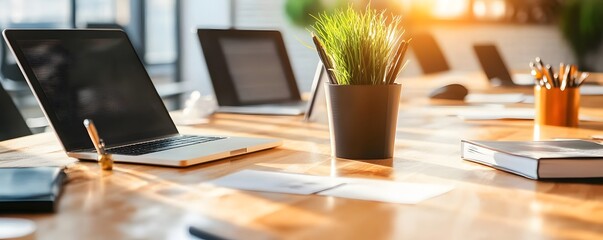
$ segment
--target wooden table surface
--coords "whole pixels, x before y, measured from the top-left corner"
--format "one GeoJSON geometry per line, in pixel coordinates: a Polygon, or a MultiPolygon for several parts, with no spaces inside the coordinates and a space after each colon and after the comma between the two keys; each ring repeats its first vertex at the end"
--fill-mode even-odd
{"type": "MultiPolygon", "coordinates": [[[[215,114],[209,124],[179,128],[184,133],[217,134],[282,138],[285,143],[279,148],[216,161],[186,168],[172,168],[118,163],[112,172],[102,172],[94,162],[76,162],[67,168],[69,179],[59,203],[58,212],[53,214],[1,215],[33,219],[37,224],[38,239],[188,239],[188,225],[195,225],[208,232],[230,239],[603,239],[603,184],[597,181],[579,182],[566,181],[558,182],[535,181],[462,160],[460,154],[460,139],[535,140],[558,138],[588,138],[594,134],[603,134],[603,122],[581,122],[579,128],[552,127],[534,127],[532,121],[517,120],[465,121],[448,114],[464,103],[455,101],[430,101],[425,97],[429,89],[448,80],[422,78],[405,80],[402,95],[394,158],[377,161],[357,161],[331,158],[326,112],[319,108],[317,122],[306,123],[299,117],[215,114]],[[379,179],[405,182],[455,185],[455,190],[415,205],[402,205],[320,196],[308,196],[242,191],[211,186],[207,181],[244,169],[379,179]]],[[[0,166],[65,164],[76,161],[65,156],[54,134],[46,133],[0,143],[0,166]]],[[[603,96],[583,97],[581,113],[603,118],[603,96]]],[[[472,91],[488,91],[484,84],[473,84],[472,91]]],[[[526,104],[515,104],[514,107],[532,107],[526,104]]],[[[492,91],[532,91],[512,89],[492,91]]],[[[482,111],[502,111],[495,108],[482,111]]]]}

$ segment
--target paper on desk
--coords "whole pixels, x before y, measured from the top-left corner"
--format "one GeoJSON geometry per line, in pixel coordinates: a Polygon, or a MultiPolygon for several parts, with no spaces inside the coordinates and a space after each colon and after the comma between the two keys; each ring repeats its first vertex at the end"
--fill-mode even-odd
{"type": "Polygon", "coordinates": [[[452,190],[453,186],[429,184],[408,183],[379,180],[375,180],[348,178],[342,178],[346,183],[336,187],[317,193],[321,195],[363,200],[393,203],[404,204],[416,204],[427,199],[441,195],[452,190]]]}
{"type": "Polygon", "coordinates": [[[534,119],[535,113],[534,108],[506,108],[502,109],[493,111],[476,111],[472,110],[466,111],[460,111],[457,116],[464,120],[487,120],[510,119],[520,119],[527,120],[534,119]]]}
{"type": "Polygon", "coordinates": [[[415,204],[419,202],[445,193],[453,189],[451,186],[428,184],[406,183],[381,180],[376,180],[353,178],[340,178],[324,176],[318,176],[298,174],[248,170],[244,170],[209,182],[219,186],[245,190],[309,195],[315,193],[319,195],[363,200],[405,204],[415,204]]]}
{"type": "Polygon", "coordinates": [[[603,86],[599,85],[583,85],[581,86],[580,87],[580,91],[581,95],[603,95],[603,86]]]}
{"type": "Polygon", "coordinates": [[[286,173],[250,170],[243,170],[212,181],[209,183],[220,186],[244,190],[271,192],[308,195],[332,188],[343,183],[342,181],[335,178],[320,176],[286,173]]]}
{"type": "MultiPolygon", "coordinates": [[[[533,120],[535,116],[535,112],[533,108],[506,108],[501,110],[493,111],[469,111],[459,112],[457,116],[464,120],[500,120],[505,119],[528,120],[533,120]]],[[[585,115],[580,115],[579,118],[580,121],[603,122],[603,118],[594,117],[585,115]]]]}
{"type": "Polygon", "coordinates": [[[518,103],[523,101],[526,97],[525,95],[520,93],[498,94],[483,94],[471,93],[473,94],[468,94],[465,99],[466,104],[467,103],[518,103]]]}

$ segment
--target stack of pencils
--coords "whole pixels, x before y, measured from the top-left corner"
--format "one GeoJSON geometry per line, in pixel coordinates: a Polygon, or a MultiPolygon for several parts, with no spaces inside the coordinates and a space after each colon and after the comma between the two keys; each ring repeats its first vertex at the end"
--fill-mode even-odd
{"type": "Polygon", "coordinates": [[[539,57],[535,57],[535,62],[530,62],[530,66],[532,70],[531,73],[535,78],[536,85],[538,85],[547,89],[558,88],[563,91],[567,88],[576,88],[581,86],[589,76],[590,74],[586,72],[579,72],[577,66],[572,64],[567,64],[561,63],[559,68],[559,72],[555,73],[555,72],[552,66],[548,64],[545,65],[539,57]]]}

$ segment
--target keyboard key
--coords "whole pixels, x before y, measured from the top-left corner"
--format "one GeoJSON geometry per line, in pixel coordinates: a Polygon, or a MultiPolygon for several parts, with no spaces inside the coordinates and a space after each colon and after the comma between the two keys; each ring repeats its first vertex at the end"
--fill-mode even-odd
{"type": "Polygon", "coordinates": [[[224,139],[224,137],[213,137],[190,135],[181,135],[172,137],[161,139],[130,145],[107,148],[107,152],[112,154],[129,155],[140,155],[172,149],[191,145],[213,141],[217,140],[224,139]]]}

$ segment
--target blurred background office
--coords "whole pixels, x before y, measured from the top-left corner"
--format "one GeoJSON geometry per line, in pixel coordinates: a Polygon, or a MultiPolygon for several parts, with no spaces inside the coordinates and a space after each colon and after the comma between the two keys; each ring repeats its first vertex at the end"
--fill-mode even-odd
{"type": "MultiPolygon", "coordinates": [[[[366,0],[123,0],[0,0],[0,28],[120,28],[127,32],[162,97],[170,110],[181,108],[183,99],[191,90],[199,90],[203,94],[212,94],[211,84],[196,34],[196,28],[278,29],[282,31],[292,65],[301,92],[309,91],[318,59],[314,50],[308,47],[311,41],[308,29],[312,21],[308,14],[315,14],[351,2],[366,4],[366,0]]],[[[603,39],[603,14],[600,0],[371,0],[374,7],[402,15],[410,36],[417,35],[416,45],[429,41],[418,41],[420,36],[429,36],[441,50],[446,66],[435,70],[470,71],[480,71],[480,66],[473,52],[473,45],[479,43],[491,43],[497,46],[507,65],[512,71],[529,71],[528,63],[537,55],[550,62],[580,63],[581,67],[593,71],[603,71],[603,51],[599,46],[603,39]]],[[[13,98],[30,125],[44,125],[41,113],[22,78],[12,58],[3,46],[0,60],[2,64],[1,83],[13,98]]],[[[410,63],[403,76],[417,76],[428,72],[412,52],[409,56],[410,63]]]]}

